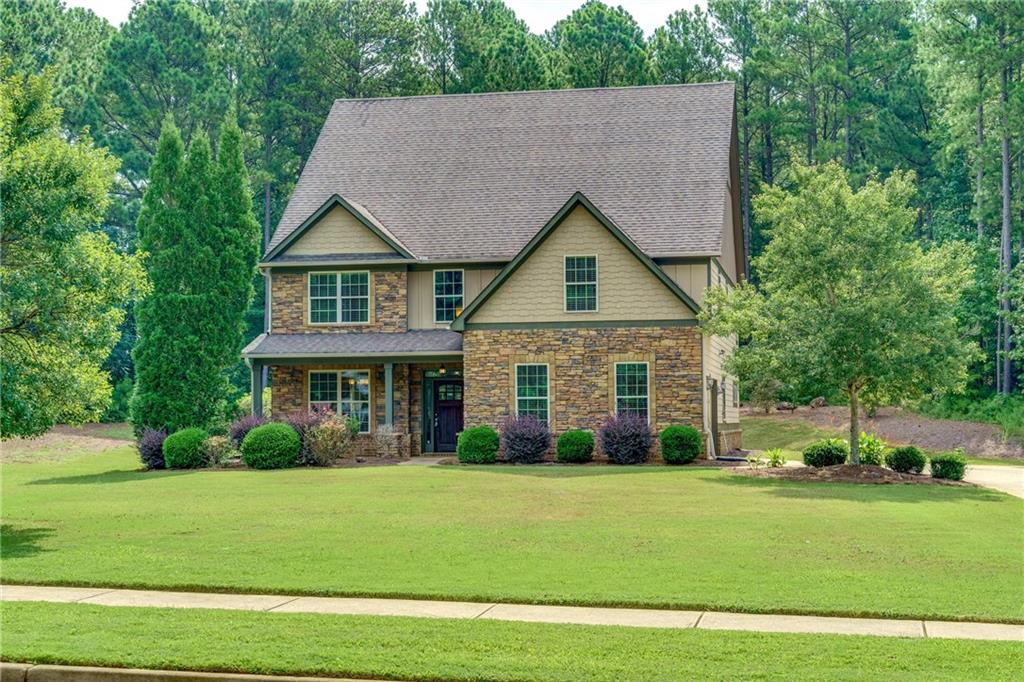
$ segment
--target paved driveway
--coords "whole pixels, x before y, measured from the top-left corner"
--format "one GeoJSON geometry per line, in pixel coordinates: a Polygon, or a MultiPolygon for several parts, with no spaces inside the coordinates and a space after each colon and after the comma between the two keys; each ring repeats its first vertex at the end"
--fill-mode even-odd
{"type": "Polygon", "coordinates": [[[969,464],[966,471],[965,480],[979,485],[996,489],[1018,497],[1024,498],[1024,467],[997,465],[977,465],[969,464]]]}

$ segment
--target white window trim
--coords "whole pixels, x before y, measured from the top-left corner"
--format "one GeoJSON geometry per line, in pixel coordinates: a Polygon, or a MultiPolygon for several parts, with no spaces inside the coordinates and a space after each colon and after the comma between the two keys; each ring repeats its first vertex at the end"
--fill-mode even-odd
{"type": "MultiPolygon", "coordinates": [[[[547,418],[543,421],[549,425],[551,421],[550,405],[551,389],[551,376],[549,363],[533,362],[525,362],[523,363],[515,363],[514,367],[515,381],[515,391],[514,395],[515,401],[515,413],[517,417],[520,416],[519,411],[519,403],[520,397],[518,393],[519,383],[518,368],[522,366],[544,366],[546,369],[546,395],[543,399],[545,402],[547,418]]],[[[523,398],[530,400],[537,400],[540,398],[523,398]]]]}
{"type": "MultiPolygon", "coordinates": [[[[600,297],[599,284],[599,259],[597,254],[565,254],[563,257],[563,312],[570,314],[580,314],[595,313],[599,312],[600,307],[599,302],[600,297]],[[567,280],[567,259],[570,258],[594,258],[595,262],[595,308],[592,310],[568,310],[568,285],[570,284],[567,280]]],[[[571,284],[580,284],[577,282],[571,284]]]]}
{"type": "Polygon", "coordinates": [[[440,268],[432,271],[431,282],[431,291],[432,317],[434,325],[450,325],[453,320],[449,321],[437,320],[437,313],[436,274],[440,272],[458,272],[462,273],[462,295],[461,293],[462,303],[457,307],[461,310],[465,310],[465,301],[466,283],[465,270],[460,268],[440,268]]]}
{"type": "Polygon", "coordinates": [[[311,374],[336,374],[338,391],[336,402],[339,408],[337,414],[341,416],[341,394],[342,374],[346,372],[367,372],[369,389],[367,398],[368,408],[368,423],[366,432],[361,430],[359,434],[368,434],[373,432],[375,423],[374,406],[374,394],[373,385],[374,373],[371,368],[349,368],[337,370],[325,369],[307,370],[306,385],[307,410],[312,411],[314,402],[322,403],[327,401],[311,401],[311,374]]]}
{"type": "Polygon", "coordinates": [[[311,326],[365,326],[373,323],[373,284],[372,273],[368,270],[335,270],[333,271],[310,271],[307,276],[307,324],[311,326]],[[341,321],[342,309],[340,288],[341,284],[341,278],[343,274],[351,275],[356,274],[367,274],[367,321],[341,321]],[[312,275],[336,275],[336,281],[334,298],[336,302],[337,320],[333,322],[312,322],[312,312],[311,279],[312,275]]]}
{"type": "Polygon", "coordinates": [[[638,360],[636,361],[623,361],[615,362],[613,368],[615,414],[619,413],[618,402],[619,404],[619,398],[617,376],[617,368],[621,365],[634,365],[641,364],[645,366],[645,372],[647,380],[647,385],[645,397],[647,401],[646,419],[649,425],[651,421],[652,406],[651,401],[651,378],[650,362],[638,360]]]}

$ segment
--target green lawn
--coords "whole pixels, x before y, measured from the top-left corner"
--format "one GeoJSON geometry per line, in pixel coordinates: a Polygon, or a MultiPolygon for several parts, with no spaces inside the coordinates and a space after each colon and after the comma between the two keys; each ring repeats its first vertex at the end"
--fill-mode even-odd
{"type": "Polygon", "coordinates": [[[431,619],[110,607],[76,604],[6,603],[0,611],[3,633],[2,655],[5,660],[83,665],[434,680],[577,680],[638,681],[694,679],[800,679],[977,680],[1014,679],[1024,665],[1024,647],[1017,643],[843,636],[747,633],[431,619]]]}
{"type": "Polygon", "coordinates": [[[239,591],[702,608],[754,611],[1024,621],[1024,501],[992,491],[969,487],[798,484],[749,479],[722,470],[657,467],[381,467],[333,470],[140,472],[130,447],[54,462],[5,465],[3,475],[2,576],[8,582],[239,591]]]}

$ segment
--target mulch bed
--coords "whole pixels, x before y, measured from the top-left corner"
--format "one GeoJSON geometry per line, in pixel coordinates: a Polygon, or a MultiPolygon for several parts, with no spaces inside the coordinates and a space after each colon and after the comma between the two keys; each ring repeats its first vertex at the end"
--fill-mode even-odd
{"type": "Polygon", "coordinates": [[[737,473],[753,477],[802,482],[820,482],[874,484],[930,484],[966,486],[970,483],[933,478],[927,475],[919,474],[900,473],[878,466],[845,464],[821,468],[807,467],[794,467],[751,469],[738,469],[737,473]]]}

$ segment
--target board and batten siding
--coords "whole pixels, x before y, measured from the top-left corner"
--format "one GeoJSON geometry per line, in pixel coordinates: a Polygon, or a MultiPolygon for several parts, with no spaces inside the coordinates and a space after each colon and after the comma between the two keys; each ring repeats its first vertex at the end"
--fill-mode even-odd
{"type": "MultiPolygon", "coordinates": [[[[715,397],[719,402],[719,416],[720,422],[735,424],[739,422],[739,406],[734,400],[734,386],[738,391],[737,378],[725,372],[724,363],[725,359],[731,356],[738,343],[736,336],[715,336],[705,335],[703,339],[704,367],[705,375],[718,379],[720,388],[725,385],[725,412],[721,410],[722,393],[715,397]]],[[[722,273],[722,268],[716,263],[717,259],[712,259],[710,266],[712,286],[723,286],[732,289],[730,282],[722,273]]],[[[710,405],[709,401],[713,398],[705,385],[704,417],[705,423],[710,425],[710,405]]],[[[707,277],[707,272],[705,268],[705,282],[707,277]]]]}
{"type": "Polygon", "coordinates": [[[396,253],[393,248],[380,238],[342,207],[337,206],[325,215],[293,244],[287,250],[288,255],[298,256],[307,255],[390,253],[396,253]]]}
{"type": "Polygon", "coordinates": [[[708,276],[708,262],[697,262],[696,263],[666,264],[660,266],[671,279],[699,305],[703,303],[704,292],[707,286],[708,276]]]}
{"type": "MultiPolygon", "coordinates": [[[[409,329],[420,329],[444,328],[451,324],[446,322],[434,323],[434,270],[417,270],[409,272],[409,329]]],[[[436,268],[440,270],[464,270],[464,307],[469,305],[501,270],[496,268],[464,268],[455,265],[436,268]]]]}
{"type": "Polygon", "coordinates": [[[583,207],[576,207],[473,316],[472,323],[519,323],[572,321],[577,322],[682,319],[693,319],[695,314],[660,281],[621,243],[583,207]],[[564,301],[564,258],[568,256],[596,255],[598,275],[598,310],[594,312],[566,312],[564,301]]]}

